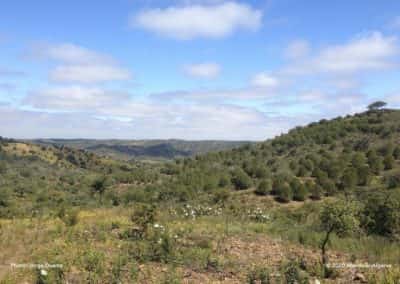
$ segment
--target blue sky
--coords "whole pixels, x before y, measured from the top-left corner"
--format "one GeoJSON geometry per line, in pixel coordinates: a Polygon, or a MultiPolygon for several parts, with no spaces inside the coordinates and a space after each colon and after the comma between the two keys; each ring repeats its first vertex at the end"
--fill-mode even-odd
{"type": "Polygon", "coordinates": [[[0,13],[0,135],[19,138],[57,137],[68,138],[112,138],[129,139],[158,138],[262,140],[315,120],[362,111],[369,102],[379,99],[387,101],[392,108],[400,106],[399,66],[400,52],[400,1],[273,1],[178,0],[174,1],[143,0],[87,1],[23,1],[15,0],[2,2],[0,13]]]}

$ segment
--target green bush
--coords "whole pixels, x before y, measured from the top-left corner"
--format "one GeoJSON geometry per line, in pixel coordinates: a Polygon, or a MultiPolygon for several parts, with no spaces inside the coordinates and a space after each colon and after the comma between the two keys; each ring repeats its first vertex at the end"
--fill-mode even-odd
{"type": "Polygon", "coordinates": [[[259,184],[256,189],[255,192],[257,195],[267,195],[271,192],[272,188],[272,185],[271,180],[267,179],[263,179],[259,184]]]}
{"type": "Polygon", "coordinates": [[[293,200],[299,201],[303,201],[307,199],[308,195],[308,191],[306,186],[304,184],[300,184],[293,192],[293,200]]]}
{"type": "Polygon", "coordinates": [[[320,200],[322,197],[323,192],[321,186],[318,184],[311,184],[308,186],[312,187],[309,189],[310,193],[310,198],[313,200],[320,200]]]}
{"type": "Polygon", "coordinates": [[[138,204],[135,208],[133,212],[130,217],[130,219],[136,227],[133,228],[133,235],[137,235],[137,237],[141,238],[146,235],[148,229],[150,225],[152,225],[155,221],[156,214],[156,210],[154,205],[140,204],[138,204]]]}
{"type": "Polygon", "coordinates": [[[255,267],[247,273],[247,283],[252,284],[258,284],[256,283],[264,284],[268,284],[272,283],[271,281],[270,272],[268,268],[262,267],[256,266],[258,267],[255,267]]]}
{"type": "Polygon", "coordinates": [[[375,234],[388,237],[392,239],[399,240],[400,238],[400,192],[393,192],[386,196],[381,194],[376,194],[370,197],[366,202],[362,216],[362,224],[366,231],[371,234],[375,234]]]}
{"type": "Polygon", "coordinates": [[[388,188],[391,189],[397,188],[400,187],[400,172],[393,174],[387,177],[386,178],[386,183],[388,188]]]}
{"type": "Polygon", "coordinates": [[[292,284],[296,284],[305,283],[303,284],[309,283],[307,274],[300,269],[299,264],[298,262],[294,260],[290,260],[290,261],[282,265],[281,270],[284,277],[285,282],[283,283],[292,284]]]}
{"type": "Polygon", "coordinates": [[[88,250],[86,251],[85,251],[81,258],[81,262],[82,266],[88,274],[87,279],[88,283],[96,283],[100,280],[102,275],[103,275],[104,269],[104,263],[105,257],[103,253],[95,250],[88,250]]]}
{"type": "Polygon", "coordinates": [[[247,175],[247,173],[242,170],[238,169],[233,173],[232,182],[236,189],[241,190],[247,189],[252,186],[252,182],[251,178],[247,175]]]}
{"type": "Polygon", "coordinates": [[[293,193],[290,186],[287,184],[281,184],[276,188],[274,189],[276,193],[277,200],[280,202],[282,202],[286,203],[291,201],[293,197],[293,193]]]}
{"type": "Polygon", "coordinates": [[[383,162],[384,164],[384,168],[385,170],[389,170],[393,169],[395,163],[395,159],[394,159],[393,155],[386,155],[384,158],[383,162]]]}

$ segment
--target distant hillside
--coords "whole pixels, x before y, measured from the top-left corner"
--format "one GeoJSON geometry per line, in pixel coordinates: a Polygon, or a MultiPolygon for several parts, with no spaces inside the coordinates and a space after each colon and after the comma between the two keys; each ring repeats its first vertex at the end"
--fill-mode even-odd
{"type": "Polygon", "coordinates": [[[189,157],[194,155],[232,149],[252,142],[240,141],[214,141],[210,140],[204,141],[168,140],[106,140],[84,139],[37,139],[29,142],[45,145],[63,145],[71,148],[88,150],[97,154],[125,160],[135,159],[139,159],[143,160],[147,159],[154,160],[173,159],[179,157],[189,157]]]}
{"type": "Polygon", "coordinates": [[[267,141],[222,152],[205,154],[194,159],[187,159],[171,163],[166,167],[165,172],[176,177],[171,190],[176,197],[175,189],[179,189],[182,199],[192,196],[197,196],[200,191],[206,192],[218,188],[233,188],[237,190],[254,189],[258,195],[268,195],[281,202],[302,201],[309,199],[318,200],[328,196],[356,194],[365,199],[367,194],[379,192],[383,194],[388,190],[400,187],[400,110],[387,110],[370,111],[354,115],[316,122],[304,127],[296,127],[285,134],[267,141]]]}
{"type": "Polygon", "coordinates": [[[59,209],[62,204],[70,206],[98,206],[97,202],[93,195],[93,182],[98,181],[108,186],[114,184],[129,183],[138,187],[158,179],[158,165],[154,164],[135,162],[129,162],[102,157],[87,151],[64,146],[50,145],[51,146],[33,144],[0,137],[0,218],[11,216],[29,216],[37,211],[44,212],[59,209]]]}

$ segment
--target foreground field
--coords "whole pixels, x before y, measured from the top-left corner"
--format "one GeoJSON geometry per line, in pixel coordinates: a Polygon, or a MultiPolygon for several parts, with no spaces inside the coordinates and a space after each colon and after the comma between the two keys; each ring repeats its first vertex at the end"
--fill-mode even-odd
{"type": "MultiPolygon", "coordinates": [[[[318,208],[316,203],[277,205],[265,200],[257,204],[250,200],[246,200],[250,207],[231,208],[193,206],[188,204],[181,207],[166,207],[157,209],[153,222],[149,223],[145,236],[137,237],[133,232],[138,232],[137,227],[132,221],[132,208],[119,207],[79,212],[76,221],[45,216],[38,218],[5,220],[1,221],[0,245],[2,249],[0,260],[3,265],[0,272],[1,283],[203,283],[257,283],[256,281],[272,281],[259,283],[317,283],[316,279],[322,283],[396,283],[400,278],[399,264],[400,256],[395,244],[374,238],[333,238],[328,252],[330,264],[391,264],[392,268],[344,268],[332,269],[328,278],[323,279],[319,244],[322,234],[308,228],[314,223],[312,214],[302,215],[318,208]],[[22,268],[20,264],[47,264],[54,265],[61,264],[62,268],[45,267],[41,268],[22,268]]],[[[235,199],[240,200],[239,194],[235,199]]]]}

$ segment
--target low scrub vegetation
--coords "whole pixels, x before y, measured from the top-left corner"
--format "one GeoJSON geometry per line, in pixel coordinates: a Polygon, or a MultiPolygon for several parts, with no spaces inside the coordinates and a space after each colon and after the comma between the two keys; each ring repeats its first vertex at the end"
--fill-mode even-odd
{"type": "Polygon", "coordinates": [[[59,267],[39,267],[15,270],[5,266],[0,267],[0,277],[7,283],[181,283],[187,281],[198,283],[221,281],[229,283],[305,283],[311,281],[352,283],[358,279],[375,283],[397,283],[400,278],[398,267],[400,258],[400,111],[373,108],[365,113],[316,122],[304,127],[295,128],[288,133],[264,142],[225,151],[178,159],[162,163],[147,163],[116,160],[63,146],[40,146],[4,138],[0,139],[0,242],[2,263],[60,263],[59,267]],[[361,263],[386,264],[384,268],[377,270],[354,267],[361,263]],[[336,263],[348,263],[356,265],[347,269],[332,267],[336,263]]]}

